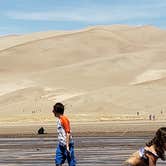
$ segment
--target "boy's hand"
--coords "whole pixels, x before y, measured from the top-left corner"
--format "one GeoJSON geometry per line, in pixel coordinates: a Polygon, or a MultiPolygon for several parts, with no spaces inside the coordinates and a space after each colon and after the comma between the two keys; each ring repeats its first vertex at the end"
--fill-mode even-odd
{"type": "Polygon", "coordinates": [[[67,146],[67,154],[70,158],[71,157],[70,152],[69,146],[67,146]]]}
{"type": "Polygon", "coordinates": [[[70,152],[69,146],[65,147],[67,148],[67,152],[70,152]]]}
{"type": "Polygon", "coordinates": [[[69,152],[70,152],[69,146],[66,147],[68,153],[69,152]]]}

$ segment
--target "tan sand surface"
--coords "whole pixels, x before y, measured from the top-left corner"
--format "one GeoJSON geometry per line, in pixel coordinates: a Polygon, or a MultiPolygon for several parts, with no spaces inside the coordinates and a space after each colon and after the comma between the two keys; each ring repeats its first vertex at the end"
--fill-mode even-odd
{"type": "MultiPolygon", "coordinates": [[[[75,153],[77,161],[77,166],[102,166],[100,165],[109,166],[122,166],[122,164],[128,157],[130,155],[137,150],[140,146],[144,146],[145,142],[149,140],[149,136],[143,136],[138,137],[132,136],[127,137],[115,136],[108,137],[103,135],[104,136],[93,137],[95,136],[84,136],[74,137],[75,143],[75,153]]],[[[24,166],[28,165],[29,166],[55,166],[54,160],[55,154],[55,149],[57,142],[56,138],[46,135],[48,136],[25,137],[5,138],[7,137],[0,138],[0,166],[15,166],[19,165],[24,166]]],[[[159,159],[156,166],[164,166],[165,162],[159,159]]],[[[63,166],[68,166],[67,161],[63,166]]]]}
{"type": "MultiPolygon", "coordinates": [[[[76,31],[59,31],[41,32],[30,34],[6,36],[0,38],[0,125],[0,133],[5,132],[5,126],[8,127],[10,132],[13,125],[18,126],[22,124],[27,127],[25,131],[19,130],[25,132],[31,126],[46,124],[46,126],[54,125],[55,120],[51,112],[53,104],[58,101],[65,103],[66,113],[79,131],[81,122],[88,125],[85,125],[86,130],[93,129],[93,125],[100,125],[99,129],[108,131],[111,130],[112,122],[116,122],[114,128],[121,131],[120,127],[118,127],[118,122],[124,121],[128,121],[124,127],[129,130],[132,130],[132,126],[137,122],[141,124],[148,121],[150,114],[155,115],[155,122],[147,124],[155,129],[164,123],[166,119],[166,104],[165,100],[166,96],[166,50],[165,46],[166,38],[166,31],[152,26],[140,26],[115,25],[111,26],[103,26],[89,27],[85,29],[76,31]],[[102,129],[103,125],[107,128],[102,129]]],[[[140,125],[136,125],[138,130],[140,125]]]]}

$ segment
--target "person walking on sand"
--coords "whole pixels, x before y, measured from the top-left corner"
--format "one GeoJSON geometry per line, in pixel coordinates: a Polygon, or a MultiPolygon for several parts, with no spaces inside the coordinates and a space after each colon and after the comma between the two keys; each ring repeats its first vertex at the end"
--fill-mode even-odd
{"type": "Polygon", "coordinates": [[[133,153],[131,157],[125,161],[124,166],[156,166],[156,163],[159,158],[162,160],[166,160],[165,152],[166,150],[166,127],[162,127],[158,129],[153,139],[147,143],[146,142],[146,146],[141,148],[137,152],[133,153]]]}
{"type": "Polygon", "coordinates": [[[57,124],[58,140],[57,150],[56,148],[55,162],[56,166],[62,166],[63,163],[64,165],[64,163],[67,158],[68,164],[70,166],[76,166],[76,162],[74,154],[74,142],[72,138],[71,132],[69,119],[64,115],[64,105],[61,103],[57,103],[53,106],[53,110],[54,116],[58,118],[57,124]]]}

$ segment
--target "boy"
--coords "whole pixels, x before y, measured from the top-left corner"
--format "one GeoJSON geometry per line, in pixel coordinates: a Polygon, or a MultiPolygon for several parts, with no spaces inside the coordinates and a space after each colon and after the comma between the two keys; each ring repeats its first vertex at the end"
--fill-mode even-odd
{"type": "Polygon", "coordinates": [[[64,105],[61,103],[57,103],[53,106],[53,110],[54,116],[58,118],[57,124],[58,140],[59,142],[56,151],[56,155],[55,160],[56,166],[62,166],[64,163],[67,158],[68,164],[70,166],[76,166],[76,163],[74,153],[74,143],[71,135],[70,124],[70,123],[67,117],[63,115],[64,113],[64,105]]]}

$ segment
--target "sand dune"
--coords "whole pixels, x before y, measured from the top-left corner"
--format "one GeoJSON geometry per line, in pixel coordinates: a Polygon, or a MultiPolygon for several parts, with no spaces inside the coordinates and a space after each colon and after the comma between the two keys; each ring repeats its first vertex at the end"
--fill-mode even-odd
{"type": "Polygon", "coordinates": [[[139,84],[152,81],[159,80],[166,77],[166,69],[161,70],[163,69],[159,70],[150,70],[145,72],[138,76],[137,77],[135,81],[131,83],[134,84],[139,84]]]}
{"type": "Polygon", "coordinates": [[[26,80],[21,80],[21,81],[9,83],[1,84],[0,87],[0,96],[3,96],[5,94],[10,93],[14,91],[21,90],[19,89],[24,89],[28,87],[34,86],[33,82],[26,80]]]}
{"type": "Polygon", "coordinates": [[[123,120],[138,119],[147,119],[150,112],[156,115],[160,121],[166,117],[160,115],[161,109],[166,115],[166,103],[165,105],[166,91],[166,60],[165,56],[166,50],[164,43],[166,42],[166,31],[150,26],[139,26],[135,27],[124,25],[115,25],[113,26],[102,26],[90,27],[82,30],[59,32],[55,31],[34,33],[33,34],[6,36],[0,38],[0,102],[1,122],[10,122],[46,122],[55,120],[51,113],[52,105],[58,101],[62,101],[66,104],[67,114],[75,121],[107,121],[119,119],[123,120]],[[140,116],[135,115],[139,110],[140,116]]]}

